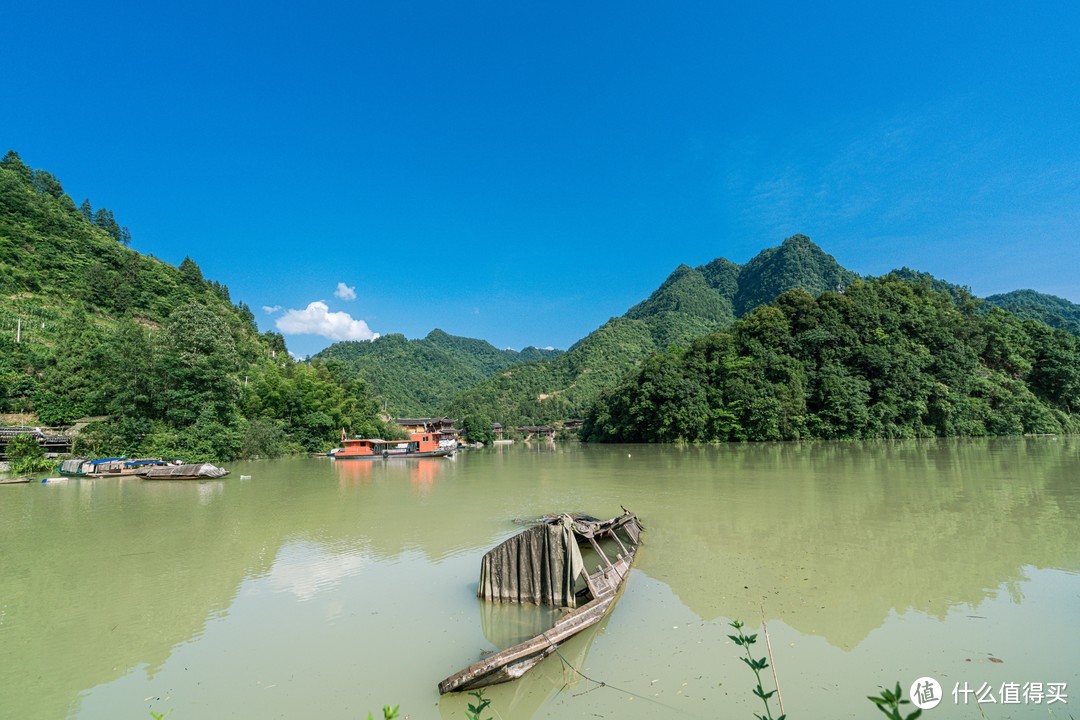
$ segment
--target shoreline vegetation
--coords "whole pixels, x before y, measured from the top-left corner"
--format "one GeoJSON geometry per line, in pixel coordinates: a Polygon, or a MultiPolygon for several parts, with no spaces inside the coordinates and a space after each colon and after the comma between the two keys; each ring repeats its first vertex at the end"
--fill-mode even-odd
{"type": "Polygon", "coordinates": [[[696,268],[680,266],[651,296],[563,352],[534,349],[509,354],[482,342],[434,331],[421,342],[392,335],[354,348],[343,342],[304,362],[290,357],[282,334],[259,331],[250,307],[232,301],[227,286],[204,278],[196,262],[188,257],[176,267],[128,248],[131,236],[110,210],[75,203],[50,172],[30,168],[11,150],[0,161],[0,413],[20,413],[52,427],[93,415],[109,418],[82,427],[72,448],[74,454],[193,457],[214,462],[327,451],[342,435],[396,439],[404,435],[384,414],[442,414],[462,418],[478,437],[492,424],[535,426],[583,417],[580,439],[592,442],[715,442],[1080,433],[1080,346],[1080,306],[1026,290],[980,301],[964,289],[907,268],[880,278],[859,278],[801,234],[739,266],[721,258],[696,268]],[[439,407],[422,404],[422,394],[436,387],[439,407]]]}

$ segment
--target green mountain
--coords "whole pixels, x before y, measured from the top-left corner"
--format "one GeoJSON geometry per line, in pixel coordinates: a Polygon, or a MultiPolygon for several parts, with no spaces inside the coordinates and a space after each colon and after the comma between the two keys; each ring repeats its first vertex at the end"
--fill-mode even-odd
{"type": "Polygon", "coordinates": [[[974,298],[969,287],[953,284],[935,277],[928,273],[917,271],[905,267],[888,274],[893,277],[916,283],[924,283],[936,291],[948,293],[959,303],[974,301],[979,307],[979,311],[986,313],[996,307],[1007,311],[1021,318],[1035,320],[1051,327],[1064,330],[1074,335],[1080,336],[1080,306],[1063,298],[1030,290],[1018,290],[1003,294],[992,295],[980,300],[974,298]]]}
{"type": "Polygon", "coordinates": [[[521,363],[557,357],[562,351],[528,347],[521,351],[499,350],[486,341],[450,335],[436,328],[423,339],[407,340],[402,334],[389,334],[368,342],[341,342],[333,344],[316,355],[316,359],[340,361],[367,383],[373,395],[389,413],[398,416],[429,416],[445,410],[452,398],[498,373],[521,363]]]}
{"type": "Polygon", "coordinates": [[[997,308],[984,311],[979,302],[957,302],[952,293],[894,275],[850,284],[843,293],[827,291],[815,297],[802,290],[787,291],[771,304],[759,306],[726,330],[698,339],[687,352],[656,353],[616,386],[601,393],[585,414],[582,436],[589,440],[624,442],[689,442],[794,440],[812,438],[892,438],[1080,432],[1080,338],[997,308]]]}
{"type": "Polygon", "coordinates": [[[795,235],[776,248],[765,250],[742,267],[721,257],[699,267],[679,266],[648,298],[628,310],[621,318],[613,318],[556,359],[523,365],[498,375],[462,393],[450,407],[453,414],[482,413],[509,423],[541,423],[581,415],[602,390],[619,382],[623,376],[652,354],[673,347],[686,347],[696,339],[731,324],[737,317],[788,290],[799,287],[815,294],[844,286],[859,278],[855,273],[846,270],[805,236],[795,235]]]}
{"type": "Polygon", "coordinates": [[[758,306],[771,302],[788,290],[799,288],[816,295],[826,291],[845,287],[857,279],[858,275],[841,267],[832,256],[827,254],[805,236],[797,235],[784,241],[781,246],[763,251],[741,268],[738,277],[738,289],[733,299],[736,315],[741,317],[758,306]]]}
{"type": "Polygon", "coordinates": [[[985,302],[1010,312],[1022,318],[1033,319],[1052,327],[1064,330],[1074,335],[1080,336],[1080,305],[1059,297],[1030,290],[1018,290],[1007,293],[985,297],[985,302]]]}
{"type": "Polygon", "coordinates": [[[259,334],[249,308],[231,303],[227,286],[206,279],[190,257],[176,267],[127,248],[131,236],[108,209],[93,210],[87,200],[78,208],[53,174],[30,168],[12,151],[0,159],[0,412],[35,424],[62,425],[84,416],[110,416],[84,431],[75,450],[94,454],[167,455],[203,460],[226,459],[332,447],[343,427],[385,433],[363,383],[342,367],[327,363],[308,365],[290,361],[282,336],[273,333],[259,334]]]}

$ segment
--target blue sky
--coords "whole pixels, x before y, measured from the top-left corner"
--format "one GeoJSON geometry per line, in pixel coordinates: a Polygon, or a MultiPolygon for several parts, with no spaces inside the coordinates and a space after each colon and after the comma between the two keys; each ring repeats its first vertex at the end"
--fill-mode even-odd
{"type": "Polygon", "coordinates": [[[290,350],[309,355],[333,341],[303,329],[350,337],[398,332],[417,338],[435,327],[505,347],[567,346],[645,297],[680,263],[698,265],[721,255],[739,263],[801,231],[857,273],[880,274],[903,264],[970,287],[979,296],[1027,287],[1080,302],[1080,5],[1073,3],[644,3],[247,2],[115,3],[19,3],[5,8],[0,144],[58,176],[73,199],[110,208],[133,235],[132,247],[176,264],[187,255],[254,310],[263,330],[284,321],[290,350]]]}

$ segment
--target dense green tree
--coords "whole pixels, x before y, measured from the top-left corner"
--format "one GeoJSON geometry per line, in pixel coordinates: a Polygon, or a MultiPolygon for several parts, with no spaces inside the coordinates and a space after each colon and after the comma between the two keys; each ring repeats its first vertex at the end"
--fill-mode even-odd
{"type": "Polygon", "coordinates": [[[48,172],[40,169],[33,172],[33,183],[35,188],[40,192],[46,193],[54,198],[59,199],[63,198],[65,194],[60,182],[55,176],[48,172]]]}
{"type": "Polygon", "coordinates": [[[109,359],[102,344],[102,335],[95,322],[77,306],[70,316],[62,321],[56,335],[59,346],[43,365],[34,398],[34,408],[41,422],[50,425],[64,424],[83,416],[94,415],[102,412],[105,403],[104,374],[109,359]]]}
{"type": "Polygon", "coordinates": [[[176,425],[189,425],[201,417],[227,423],[233,419],[233,409],[239,400],[240,386],[238,375],[241,363],[232,337],[224,320],[211,308],[197,303],[177,306],[169,318],[160,361],[162,387],[155,395],[163,405],[163,416],[176,425]]]}
{"type": "Polygon", "coordinates": [[[696,341],[686,353],[655,355],[613,389],[602,393],[586,413],[582,436],[590,440],[643,441],[790,440],[804,438],[893,438],[938,435],[996,435],[1071,432],[1078,428],[1077,401],[1080,384],[1080,353],[1076,337],[995,309],[985,314],[961,295],[936,290],[931,283],[890,278],[854,282],[842,293],[825,292],[817,298],[798,290],[782,294],[774,304],[758,307],[727,331],[696,341]]]}
{"type": "Polygon", "coordinates": [[[198,288],[205,284],[203,275],[197,263],[186,255],[178,267],[182,278],[187,285],[198,288]]]}
{"type": "Polygon", "coordinates": [[[47,469],[53,466],[53,461],[46,459],[44,449],[33,435],[27,433],[14,436],[8,442],[6,446],[6,454],[10,462],[10,470],[16,474],[29,473],[47,469]]]}
{"type": "Polygon", "coordinates": [[[478,443],[490,444],[495,438],[491,419],[483,414],[470,414],[463,418],[461,422],[463,435],[469,442],[478,443]]]}
{"type": "Polygon", "coordinates": [[[0,167],[10,171],[23,183],[28,185],[32,185],[34,180],[33,170],[23,162],[17,152],[13,150],[8,150],[0,161],[0,167]]]}

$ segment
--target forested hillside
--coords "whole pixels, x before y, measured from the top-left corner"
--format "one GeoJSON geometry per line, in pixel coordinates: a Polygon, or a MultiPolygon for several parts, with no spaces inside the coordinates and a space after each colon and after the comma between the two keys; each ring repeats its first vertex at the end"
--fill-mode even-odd
{"type": "Polygon", "coordinates": [[[561,351],[528,347],[521,351],[499,350],[486,341],[450,335],[436,328],[423,339],[408,340],[401,334],[389,334],[368,342],[338,342],[318,353],[314,358],[340,361],[367,383],[373,397],[393,416],[429,416],[444,412],[454,397],[498,372],[525,362],[556,357],[561,351]]]}
{"type": "Polygon", "coordinates": [[[722,257],[695,268],[680,265],[649,297],[579,341],[565,353],[528,348],[519,353],[435,330],[419,341],[392,334],[369,343],[338,343],[304,364],[290,360],[281,335],[258,332],[248,307],[232,303],[227,286],[205,279],[195,261],[187,257],[178,268],[130,249],[131,234],[110,210],[72,201],[55,175],[28,167],[11,151],[0,162],[0,411],[45,425],[60,425],[87,416],[107,416],[80,436],[81,449],[89,453],[167,455],[217,460],[329,448],[342,432],[392,436],[398,431],[379,421],[380,406],[397,415],[445,414],[531,425],[587,415],[585,436],[595,440],[715,440],[999,434],[1077,431],[1080,307],[1060,298],[1024,290],[977,301],[967,289],[903,267],[883,279],[860,280],[804,236],[794,236],[740,266],[722,257]]]}
{"type": "Polygon", "coordinates": [[[1074,335],[1080,336],[1080,306],[1065,299],[1031,290],[1019,290],[990,296],[985,299],[986,303],[1006,310],[1022,318],[1036,320],[1050,326],[1064,330],[1074,335]]]}
{"type": "Polygon", "coordinates": [[[884,278],[854,282],[841,293],[828,291],[816,297],[800,289],[782,294],[774,304],[760,306],[727,330],[698,339],[689,349],[656,354],[616,387],[603,392],[587,411],[582,435],[589,440],[632,442],[673,441],[786,440],[810,438],[883,438],[1077,432],[1080,426],[1080,342],[1076,336],[995,308],[982,313],[979,300],[935,289],[930,279],[917,282],[892,274],[884,278]]]}
{"type": "Polygon", "coordinates": [[[244,304],[233,305],[226,286],[204,279],[195,261],[187,259],[177,268],[129,249],[130,234],[108,210],[93,211],[88,200],[77,207],[52,174],[27,167],[13,151],[0,160],[0,413],[20,413],[29,421],[58,426],[86,416],[109,416],[87,428],[79,441],[86,452],[166,455],[218,460],[331,447],[343,427],[358,431],[385,432],[362,381],[338,363],[297,364],[290,359],[280,334],[258,334],[251,312],[244,304]]]}
{"type": "Polygon", "coordinates": [[[801,288],[814,293],[845,286],[859,276],[846,270],[805,236],[796,235],[778,247],[765,250],[742,267],[721,257],[697,268],[681,265],[647,298],[619,318],[613,318],[556,359],[515,367],[461,394],[449,408],[454,415],[481,413],[508,423],[542,423],[581,415],[602,390],[619,382],[627,373],[656,351],[689,346],[695,339],[731,324],[740,315],[792,288],[801,288]]]}

